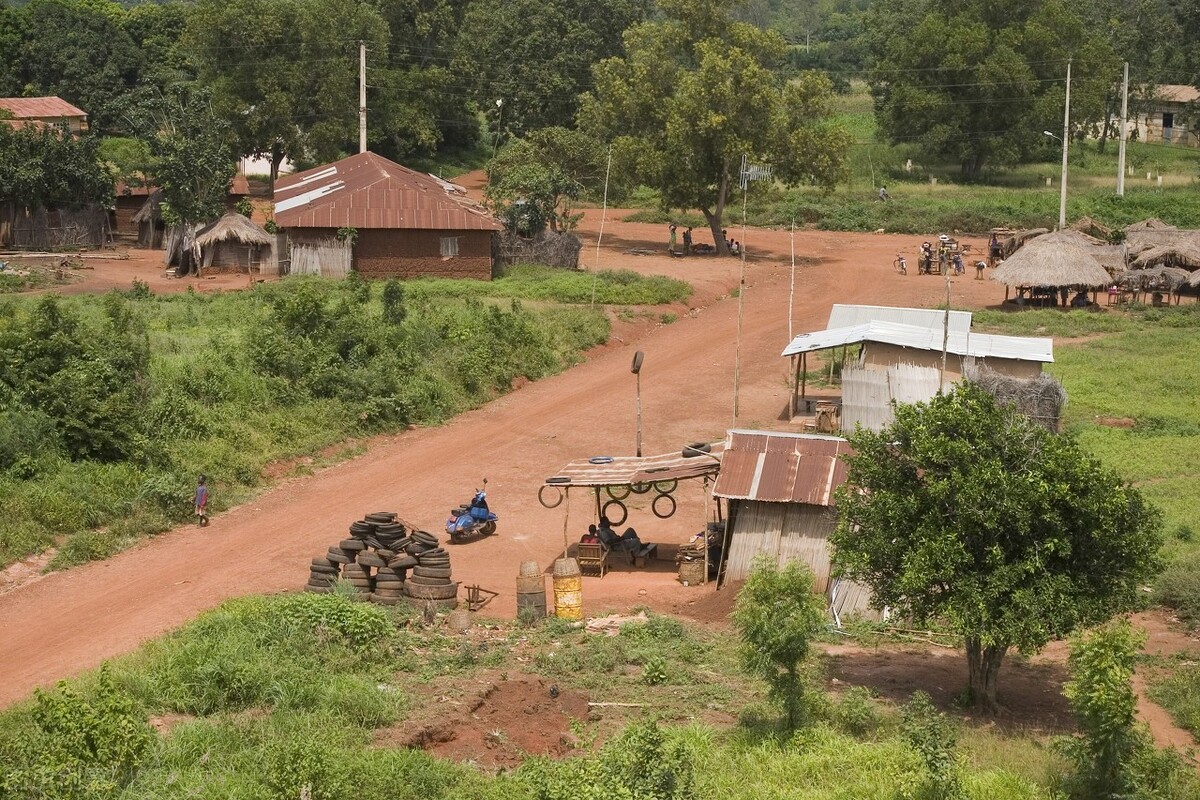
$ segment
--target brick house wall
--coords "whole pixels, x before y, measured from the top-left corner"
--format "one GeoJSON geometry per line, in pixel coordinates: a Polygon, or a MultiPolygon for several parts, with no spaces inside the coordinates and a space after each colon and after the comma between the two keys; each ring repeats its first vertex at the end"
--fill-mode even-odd
{"type": "Polygon", "coordinates": [[[360,229],[354,252],[354,270],[364,277],[381,278],[451,277],[488,280],[492,278],[491,231],[385,230],[360,229]],[[443,240],[451,240],[447,242],[443,251],[443,240]]]}

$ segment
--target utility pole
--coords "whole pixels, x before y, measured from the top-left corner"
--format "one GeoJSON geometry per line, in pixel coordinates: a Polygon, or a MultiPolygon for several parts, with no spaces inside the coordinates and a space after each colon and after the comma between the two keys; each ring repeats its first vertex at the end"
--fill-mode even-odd
{"type": "Polygon", "coordinates": [[[1066,209],[1067,187],[1069,127],[1070,111],[1071,61],[1070,58],[1067,63],[1065,104],[1064,105],[1064,119],[1062,139],[1062,161],[1060,187],[1060,202],[1058,230],[1066,230],[1066,209]]]}
{"type": "Polygon", "coordinates": [[[360,54],[359,87],[359,141],[360,153],[367,153],[367,113],[366,90],[366,48],[365,41],[359,41],[360,54]]]}
{"type": "Polygon", "coordinates": [[[1117,180],[1116,189],[1116,194],[1119,198],[1124,196],[1125,167],[1127,131],[1127,110],[1128,96],[1129,64],[1125,61],[1123,73],[1122,95],[1120,125],[1117,180]]]}

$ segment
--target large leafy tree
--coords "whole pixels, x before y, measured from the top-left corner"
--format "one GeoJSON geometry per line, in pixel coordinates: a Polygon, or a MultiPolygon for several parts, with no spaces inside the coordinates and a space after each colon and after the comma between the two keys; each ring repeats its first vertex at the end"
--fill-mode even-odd
{"type": "Polygon", "coordinates": [[[647,0],[476,0],[471,3],[463,21],[458,46],[458,73],[471,77],[463,87],[491,116],[492,122],[517,135],[542,127],[571,125],[575,118],[580,93],[589,86],[589,68],[598,60],[622,53],[622,33],[631,25],[647,18],[652,4],[647,0]],[[495,100],[503,100],[502,114],[496,113],[495,100]]]}
{"type": "Polygon", "coordinates": [[[1072,121],[1077,131],[1086,131],[1105,116],[1105,100],[1120,75],[1120,62],[1109,39],[1090,25],[1078,0],[1023,0],[1000,4],[982,0],[876,0],[867,13],[867,36],[874,59],[872,86],[879,128],[892,142],[915,142],[927,156],[957,160],[965,177],[978,177],[986,165],[1008,166],[1044,152],[1051,140],[1041,134],[1043,130],[1061,131],[1067,59],[1072,58],[1072,121]]]}
{"type": "Polygon", "coordinates": [[[551,127],[532,132],[526,138],[510,141],[488,164],[488,184],[484,192],[489,204],[503,214],[518,199],[534,205],[538,219],[548,221],[552,230],[570,229],[576,220],[571,212],[572,204],[586,188],[595,186],[603,180],[605,167],[604,148],[600,143],[580,131],[551,127]]]}
{"type": "Polygon", "coordinates": [[[583,96],[580,117],[582,127],[600,139],[613,141],[614,168],[660,192],[664,208],[697,209],[705,215],[720,253],[726,251],[721,229],[726,205],[736,185],[742,156],[775,169],[775,176],[787,182],[809,181],[831,187],[841,175],[850,135],[829,122],[832,93],[828,80],[810,72],[786,83],[776,70],[786,53],[786,44],[779,35],[730,18],[737,0],[663,0],[658,4],[665,17],[633,26],[625,34],[626,57],[604,59],[593,68],[595,90],[583,96]]]}
{"type": "Polygon", "coordinates": [[[92,135],[73,137],[55,128],[39,129],[31,127],[16,129],[0,123],[0,203],[7,203],[16,208],[47,209],[74,208],[111,201],[113,190],[111,176],[101,164],[98,154],[98,139],[92,135]]]}
{"type": "Polygon", "coordinates": [[[1095,624],[1132,605],[1138,586],[1156,572],[1160,521],[1155,508],[1068,437],[1050,433],[974,385],[965,383],[925,404],[897,406],[894,422],[881,432],[861,431],[852,434],[847,484],[837,496],[838,523],[831,540],[839,573],[871,587],[875,607],[887,606],[921,624],[937,620],[965,637],[971,700],[985,710],[997,709],[997,679],[1003,658],[1012,647],[1029,653],[1083,625],[1095,624]]]}

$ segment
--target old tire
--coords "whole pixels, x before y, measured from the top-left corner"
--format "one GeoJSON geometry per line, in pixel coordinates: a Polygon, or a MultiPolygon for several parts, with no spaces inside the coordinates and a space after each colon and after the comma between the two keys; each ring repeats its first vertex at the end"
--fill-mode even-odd
{"type": "Polygon", "coordinates": [[[653,487],[656,492],[661,495],[671,494],[678,486],[678,481],[673,479],[669,480],[654,482],[653,487]]]}
{"type": "Polygon", "coordinates": [[[704,442],[698,442],[684,446],[681,453],[683,458],[689,458],[694,457],[711,452],[711,445],[704,442]]]}
{"type": "Polygon", "coordinates": [[[631,491],[629,485],[619,485],[617,486],[606,486],[605,491],[609,497],[615,500],[623,500],[630,496],[631,491]]]}
{"type": "Polygon", "coordinates": [[[601,509],[601,515],[607,518],[612,525],[619,525],[625,522],[628,516],[628,512],[627,508],[623,502],[614,499],[606,502],[601,509]],[[619,511],[619,518],[613,515],[619,511]]]}
{"type": "Polygon", "coordinates": [[[450,577],[452,572],[451,567],[437,567],[417,566],[412,571],[413,576],[428,578],[440,578],[445,579],[450,577]]]}
{"type": "Polygon", "coordinates": [[[458,592],[458,583],[452,583],[432,586],[416,584],[405,582],[405,594],[412,599],[425,600],[447,600],[456,599],[458,592]]]}
{"type": "Polygon", "coordinates": [[[676,510],[676,503],[673,497],[668,494],[659,494],[654,499],[651,505],[652,514],[661,519],[672,517],[676,510]]]}
{"type": "Polygon", "coordinates": [[[405,586],[443,586],[453,583],[449,578],[436,578],[411,575],[405,582],[405,586]]]}
{"type": "Polygon", "coordinates": [[[552,509],[558,507],[563,501],[565,497],[565,493],[560,489],[555,492],[547,491],[557,488],[548,485],[544,485],[539,489],[538,496],[539,503],[544,507],[548,509],[552,509]]]}
{"type": "Polygon", "coordinates": [[[635,494],[644,494],[649,492],[654,484],[646,482],[648,483],[635,483],[630,486],[631,491],[635,494]]]}

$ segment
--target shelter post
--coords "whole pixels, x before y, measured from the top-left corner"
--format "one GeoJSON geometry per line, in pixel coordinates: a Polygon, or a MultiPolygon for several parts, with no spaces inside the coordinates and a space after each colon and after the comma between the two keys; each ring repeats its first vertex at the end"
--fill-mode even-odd
{"type": "Polygon", "coordinates": [[[795,416],[797,409],[797,396],[800,391],[800,382],[801,376],[800,365],[803,358],[792,357],[794,374],[793,393],[790,400],[789,419],[795,416]]]}
{"type": "Polygon", "coordinates": [[[565,502],[563,528],[564,547],[563,558],[567,558],[569,548],[568,533],[570,502],[570,486],[564,487],[565,502]]]}

